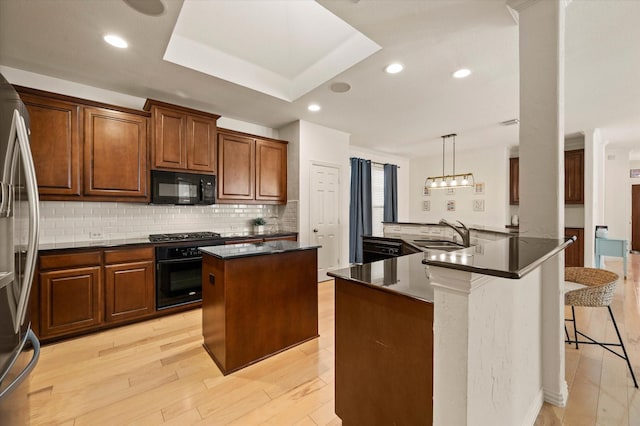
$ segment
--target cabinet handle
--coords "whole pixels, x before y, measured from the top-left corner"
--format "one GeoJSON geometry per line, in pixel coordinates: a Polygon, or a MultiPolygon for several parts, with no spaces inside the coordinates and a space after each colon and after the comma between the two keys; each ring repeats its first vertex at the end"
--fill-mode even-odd
{"type": "Polygon", "coordinates": [[[209,276],[209,282],[211,285],[215,285],[215,275],[210,273],[209,276]]]}

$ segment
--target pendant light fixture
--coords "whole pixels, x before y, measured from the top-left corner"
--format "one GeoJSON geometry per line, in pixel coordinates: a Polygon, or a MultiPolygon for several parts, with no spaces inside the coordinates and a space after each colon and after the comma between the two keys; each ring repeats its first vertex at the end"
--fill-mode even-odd
{"type": "Polygon", "coordinates": [[[473,173],[468,173],[456,174],[455,165],[455,137],[458,135],[454,134],[442,135],[443,150],[442,159],[443,167],[441,176],[431,176],[426,178],[424,185],[425,189],[449,188],[466,187],[473,187],[475,183],[473,173]],[[445,149],[446,139],[453,139],[452,174],[445,175],[445,149]]]}

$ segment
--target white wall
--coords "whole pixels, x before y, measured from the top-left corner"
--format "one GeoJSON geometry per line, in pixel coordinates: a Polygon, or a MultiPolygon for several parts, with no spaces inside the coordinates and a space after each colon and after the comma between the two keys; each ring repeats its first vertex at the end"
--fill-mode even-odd
{"type": "Polygon", "coordinates": [[[357,146],[350,146],[349,152],[351,157],[355,157],[367,159],[374,162],[394,164],[400,166],[397,172],[398,184],[398,222],[408,222],[410,217],[410,160],[407,158],[396,156],[371,150],[357,146]]]}
{"type": "Polygon", "coordinates": [[[288,174],[289,174],[288,193],[290,200],[298,200],[298,224],[299,240],[305,243],[310,243],[310,175],[311,165],[315,163],[334,166],[340,168],[340,184],[339,213],[341,228],[340,245],[340,267],[348,266],[349,196],[350,179],[349,162],[349,134],[305,121],[297,121],[279,129],[280,137],[289,141],[288,174]]]}
{"type": "Polygon", "coordinates": [[[631,240],[631,228],[630,224],[631,216],[631,193],[630,189],[631,181],[629,174],[630,166],[628,149],[615,149],[607,147],[605,153],[605,176],[604,183],[605,187],[604,196],[604,225],[608,226],[609,234],[609,238],[631,240]]]}
{"type": "MultiPolygon", "coordinates": [[[[459,188],[455,190],[455,194],[447,194],[447,189],[434,189],[429,196],[423,195],[423,188],[426,177],[442,174],[442,155],[410,159],[410,222],[436,223],[442,218],[449,220],[459,220],[466,224],[480,225],[503,228],[509,221],[506,207],[509,203],[508,194],[509,177],[508,162],[508,148],[502,147],[493,147],[474,150],[456,151],[456,172],[470,172],[474,174],[476,183],[485,183],[484,194],[475,194],[473,188],[459,188]],[[473,211],[473,200],[484,200],[484,212],[473,211]],[[446,204],[448,200],[455,200],[455,211],[449,213],[446,209],[446,204]],[[423,211],[423,201],[430,201],[430,211],[423,211]]],[[[447,155],[445,167],[445,174],[451,173],[451,157],[447,155]]]]}

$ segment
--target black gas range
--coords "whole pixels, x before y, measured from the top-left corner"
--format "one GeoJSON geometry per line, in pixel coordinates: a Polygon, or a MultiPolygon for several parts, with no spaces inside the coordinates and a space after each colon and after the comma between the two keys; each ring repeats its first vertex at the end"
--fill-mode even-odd
{"type": "Polygon", "coordinates": [[[197,247],[204,245],[220,245],[224,244],[220,234],[212,232],[194,232],[190,233],[154,234],[148,236],[151,242],[175,242],[177,245],[163,244],[156,247],[156,306],[159,310],[201,301],[202,297],[201,266],[202,256],[197,247]],[[185,242],[192,242],[186,245],[185,242]]]}

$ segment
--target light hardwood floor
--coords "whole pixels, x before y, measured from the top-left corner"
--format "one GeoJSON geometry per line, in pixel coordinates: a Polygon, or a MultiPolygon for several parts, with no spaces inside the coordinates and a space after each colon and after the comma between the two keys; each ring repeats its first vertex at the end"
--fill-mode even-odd
{"type": "MultiPolygon", "coordinates": [[[[333,281],[319,283],[319,339],[306,343],[228,376],[223,376],[201,346],[201,311],[197,310],[119,328],[43,347],[41,359],[30,379],[31,425],[180,425],[341,425],[334,412],[334,328],[333,281]]],[[[567,407],[562,409],[545,404],[535,425],[640,425],[640,392],[634,389],[624,362],[598,348],[583,345],[579,350],[566,348],[566,377],[571,391],[567,407]]],[[[613,307],[619,324],[623,331],[636,372],[640,373],[640,256],[632,256],[630,279],[619,284],[613,307]]],[[[599,337],[612,337],[612,330],[604,309],[577,309],[578,321],[587,332],[599,337]]],[[[621,262],[610,262],[606,267],[621,273],[621,262]]]]}

